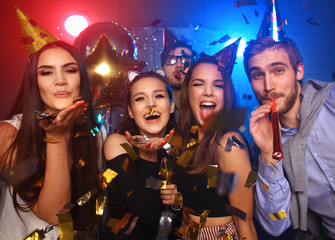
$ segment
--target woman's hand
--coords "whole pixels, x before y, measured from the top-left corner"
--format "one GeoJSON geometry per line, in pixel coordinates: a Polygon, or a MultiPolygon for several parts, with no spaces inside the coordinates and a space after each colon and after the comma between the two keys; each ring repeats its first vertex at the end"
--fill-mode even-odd
{"type": "Polygon", "coordinates": [[[77,101],[71,105],[60,111],[53,120],[40,120],[39,124],[46,132],[46,134],[47,138],[51,138],[55,140],[62,138],[71,128],[74,122],[79,121],[84,111],[86,111],[86,105],[85,101],[79,100],[81,101],[77,101]]]}
{"type": "Polygon", "coordinates": [[[175,208],[179,208],[180,207],[182,203],[181,194],[178,192],[177,187],[175,184],[170,184],[165,186],[167,187],[164,189],[160,189],[162,203],[166,205],[171,205],[175,207],[175,208]]]}
{"type": "Polygon", "coordinates": [[[171,130],[169,134],[165,135],[166,136],[162,138],[156,137],[148,138],[145,136],[140,135],[136,135],[132,136],[127,130],[125,133],[125,137],[126,139],[131,145],[136,147],[143,151],[148,152],[154,152],[158,151],[161,147],[165,145],[170,137],[171,136],[174,134],[174,130],[171,130]]]}
{"type": "Polygon", "coordinates": [[[269,118],[269,114],[271,110],[271,103],[269,104],[265,104],[260,106],[252,112],[251,111],[251,116],[249,121],[250,131],[251,134],[255,143],[259,148],[261,152],[261,157],[264,162],[269,164],[272,160],[273,145],[273,137],[271,120],[269,118]]]}

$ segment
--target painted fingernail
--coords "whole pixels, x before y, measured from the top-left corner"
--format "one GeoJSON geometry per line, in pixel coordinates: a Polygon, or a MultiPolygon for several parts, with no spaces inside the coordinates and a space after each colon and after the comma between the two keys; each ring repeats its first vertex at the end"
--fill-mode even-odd
{"type": "Polygon", "coordinates": [[[166,138],[169,139],[170,135],[168,134],[167,133],[166,138]]]}
{"type": "Polygon", "coordinates": [[[171,134],[174,134],[175,132],[175,130],[173,130],[172,129],[171,134]]]}
{"type": "Polygon", "coordinates": [[[126,130],[124,135],[127,137],[128,135],[126,130]]]}
{"type": "Polygon", "coordinates": [[[83,111],[86,111],[87,110],[86,106],[84,109],[83,107],[83,111]]]}
{"type": "Polygon", "coordinates": [[[166,144],[166,141],[162,141],[161,143],[161,147],[162,146],[166,144]]]}
{"type": "Polygon", "coordinates": [[[149,148],[151,146],[151,142],[147,142],[146,144],[149,148]]]}
{"type": "Polygon", "coordinates": [[[75,105],[71,107],[71,110],[74,110],[77,106],[76,107],[75,105]]]}

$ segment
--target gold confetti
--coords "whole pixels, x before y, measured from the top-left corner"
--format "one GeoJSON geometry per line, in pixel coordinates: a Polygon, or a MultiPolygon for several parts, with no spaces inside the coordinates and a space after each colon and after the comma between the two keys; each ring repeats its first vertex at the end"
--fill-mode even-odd
{"type": "Polygon", "coordinates": [[[106,169],[104,173],[103,173],[101,178],[102,182],[101,187],[103,189],[105,189],[108,185],[118,174],[118,173],[114,171],[109,168],[107,169],[106,169]]]}
{"type": "Polygon", "coordinates": [[[77,204],[80,206],[84,205],[86,202],[90,200],[90,199],[92,195],[90,190],[89,192],[88,192],[81,197],[77,200],[77,204]]]}
{"type": "Polygon", "coordinates": [[[128,223],[130,218],[131,218],[132,214],[130,213],[126,213],[112,228],[112,232],[116,235],[117,235],[119,231],[125,227],[128,223]]]}
{"type": "Polygon", "coordinates": [[[196,140],[192,138],[188,144],[187,144],[186,148],[194,148],[198,145],[198,141],[196,141],[196,140]]]}
{"type": "Polygon", "coordinates": [[[252,171],[250,171],[248,177],[244,186],[244,187],[249,188],[253,187],[256,183],[256,181],[258,176],[256,172],[252,171]]]}
{"type": "Polygon", "coordinates": [[[84,204],[90,200],[92,196],[96,194],[98,191],[94,186],[93,188],[77,200],[76,203],[80,206],[84,205],[84,204]]]}
{"type": "Polygon", "coordinates": [[[127,172],[128,166],[130,161],[128,157],[126,157],[121,166],[121,168],[125,171],[123,172],[127,172]]]}
{"type": "Polygon", "coordinates": [[[166,189],[167,183],[167,181],[163,180],[161,180],[162,186],[161,185],[160,189],[166,189]]]}
{"type": "Polygon", "coordinates": [[[200,232],[200,228],[198,223],[193,222],[192,224],[191,222],[191,224],[187,226],[187,232],[185,238],[185,239],[196,240],[198,236],[198,235],[200,232]]]}
{"type": "Polygon", "coordinates": [[[224,240],[234,240],[234,238],[228,234],[225,233],[223,237],[224,240]]]}
{"type": "Polygon", "coordinates": [[[265,190],[268,191],[269,190],[269,186],[264,183],[262,185],[265,190]]]}
{"type": "Polygon", "coordinates": [[[178,233],[182,234],[183,236],[187,236],[186,235],[188,231],[188,226],[186,224],[182,224],[178,230],[178,233]]]}
{"type": "Polygon", "coordinates": [[[154,108],[150,108],[150,115],[151,117],[154,113],[154,108]]]}
{"type": "Polygon", "coordinates": [[[126,193],[128,198],[129,197],[134,193],[134,192],[135,191],[130,191],[126,193]]]}
{"type": "Polygon", "coordinates": [[[37,187],[42,187],[43,185],[44,178],[40,178],[37,182],[36,180],[36,183],[33,185],[37,187]]]}
{"type": "Polygon", "coordinates": [[[191,125],[190,132],[190,133],[195,134],[197,132],[198,128],[198,126],[194,126],[196,125],[192,126],[191,125]]]}
{"type": "Polygon", "coordinates": [[[106,225],[107,227],[112,228],[119,222],[119,219],[114,218],[110,218],[106,225]]]}
{"type": "Polygon", "coordinates": [[[82,132],[77,132],[75,136],[75,138],[81,137],[84,136],[88,136],[89,134],[89,132],[85,131],[80,131],[82,132]]]}
{"type": "Polygon", "coordinates": [[[200,217],[199,226],[200,227],[199,231],[200,233],[201,227],[202,229],[205,225],[207,220],[208,214],[212,211],[210,210],[204,210],[201,215],[200,217]]]}
{"type": "MultiPolygon", "coordinates": [[[[183,235],[181,239],[185,239],[196,240],[201,230],[205,225],[207,220],[207,217],[210,212],[210,210],[204,210],[200,216],[200,219],[199,224],[194,222],[193,222],[187,226],[186,227],[182,225],[177,231],[183,235]]],[[[184,211],[184,208],[183,209],[184,211]]]]}
{"type": "Polygon", "coordinates": [[[181,149],[182,147],[182,138],[179,136],[172,135],[174,136],[170,137],[168,143],[173,146],[181,149]]]}
{"type": "Polygon", "coordinates": [[[183,167],[185,168],[189,163],[193,156],[194,152],[190,149],[186,149],[180,156],[178,160],[177,159],[177,164],[178,164],[183,167]]]}
{"type": "Polygon", "coordinates": [[[39,230],[36,230],[30,234],[26,237],[25,236],[24,240],[41,240],[45,238],[44,235],[41,234],[39,230]]]}
{"type": "Polygon", "coordinates": [[[272,220],[274,221],[286,218],[287,216],[285,210],[281,210],[281,211],[274,213],[270,213],[269,215],[271,219],[272,220]]]}
{"type": "Polygon", "coordinates": [[[75,166],[77,169],[78,170],[82,168],[84,165],[85,167],[85,162],[81,157],[76,164],[75,165],[75,166]]]}
{"type": "Polygon", "coordinates": [[[131,159],[134,160],[138,160],[139,158],[138,154],[135,151],[129,144],[125,143],[121,144],[121,145],[125,150],[128,154],[131,159]]]}
{"type": "Polygon", "coordinates": [[[71,214],[63,214],[59,215],[56,216],[58,216],[59,224],[59,240],[74,240],[74,234],[73,227],[73,223],[71,214]]]}
{"type": "Polygon", "coordinates": [[[183,152],[182,153],[176,163],[185,168],[189,163],[192,158],[197,146],[198,146],[199,142],[192,138],[189,143],[188,143],[185,151],[183,152]]]}
{"type": "Polygon", "coordinates": [[[96,215],[98,215],[102,216],[104,211],[106,197],[102,194],[100,194],[96,200],[96,215]]]}
{"type": "Polygon", "coordinates": [[[212,188],[217,188],[218,174],[218,167],[213,165],[209,165],[208,168],[208,174],[207,185],[207,189],[212,188]]]}

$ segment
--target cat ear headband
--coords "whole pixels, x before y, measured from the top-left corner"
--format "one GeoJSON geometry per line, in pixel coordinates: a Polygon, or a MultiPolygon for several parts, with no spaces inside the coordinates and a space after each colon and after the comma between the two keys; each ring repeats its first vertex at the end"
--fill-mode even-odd
{"type": "MultiPolygon", "coordinates": [[[[129,72],[128,70],[127,77],[130,83],[131,82],[132,82],[136,76],[137,76],[142,73],[134,70],[130,70],[129,72]]],[[[165,74],[163,70],[159,69],[160,70],[152,71],[162,76],[163,77],[165,77],[165,74]]]]}

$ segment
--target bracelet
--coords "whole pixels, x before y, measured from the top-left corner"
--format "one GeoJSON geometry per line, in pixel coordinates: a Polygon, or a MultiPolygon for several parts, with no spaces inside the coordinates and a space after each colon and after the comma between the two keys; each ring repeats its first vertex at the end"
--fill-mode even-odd
{"type": "Polygon", "coordinates": [[[182,209],[183,203],[183,198],[181,193],[179,191],[175,196],[175,200],[173,205],[170,205],[171,207],[174,211],[178,211],[182,209]],[[173,206],[177,205],[180,206],[176,208],[173,206]]]}

